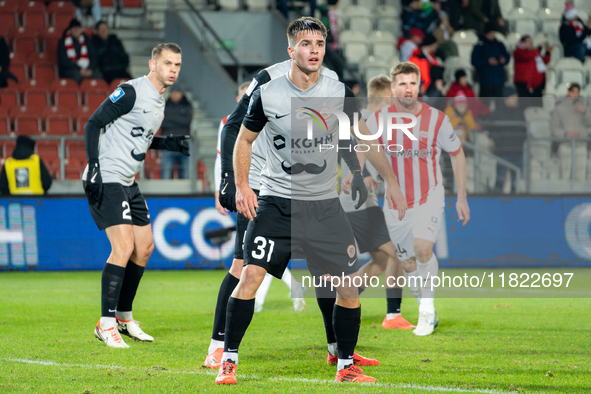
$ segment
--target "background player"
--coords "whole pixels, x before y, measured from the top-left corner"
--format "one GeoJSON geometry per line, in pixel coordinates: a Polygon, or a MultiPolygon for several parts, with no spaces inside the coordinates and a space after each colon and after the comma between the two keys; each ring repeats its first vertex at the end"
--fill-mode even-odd
{"type": "Polygon", "coordinates": [[[152,230],[147,205],[134,179],[144,161],[148,148],[182,152],[188,156],[189,148],[183,142],[188,136],[153,137],[160,127],[163,119],[165,102],[162,94],[177,80],[181,65],[181,49],[175,43],[158,44],[152,51],[152,57],[149,63],[150,73],[146,76],[132,80],[120,85],[101,105],[90,118],[84,128],[88,164],[82,178],[92,217],[100,230],[104,229],[111,245],[111,252],[103,271],[101,285],[101,317],[95,329],[95,336],[109,347],[128,348],[118,331],[136,340],[152,342],[154,338],[144,333],[132,316],[132,304],[147,262],[153,250],[152,230]]]}
{"type": "MultiPolygon", "coordinates": [[[[455,134],[448,118],[443,112],[417,100],[419,90],[420,72],[416,65],[405,61],[394,66],[391,71],[392,84],[391,88],[395,101],[391,106],[384,108],[368,121],[368,127],[377,129],[376,117],[382,113],[409,113],[417,116],[417,125],[411,130],[417,141],[406,138],[401,130],[397,131],[387,143],[403,145],[403,152],[389,154],[392,168],[398,179],[400,187],[404,194],[409,208],[405,218],[401,220],[384,206],[384,213],[392,241],[396,244],[398,255],[403,264],[404,273],[417,275],[423,278],[420,288],[412,286],[414,281],[410,281],[411,291],[419,300],[419,320],[414,333],[419,336],[430,335],[439,323],[434,306],[434,295],[429,278],[438,275],[438,261],[432,250],[442,224],[445,199],[440,163],[441,149],[449,153],[457,188],[457,198],[456,207],[458,218],[464,225],[469,221],[470,215],[465,187],[466,181],[466,170],[465,157],[460,140],[455,134]]],[[[397,123],[410,123],[408,118],[396,117],[397,123]]]]}
{"type": "MultiPolygon", "coordinates": [[[[308,261],[308,266],[313,275],[357,275],[357,269],[353,236],[336,194],[337,159],[335,150],[310,149],[302,153],[294,153],[280,144],[276,146],[275,141],[306,136],[304,126],[292,127],[291,120],[286,114],[292,114],[291,97],[327,97],[340,98],[340,103],[331,108],[342,108],[351,118],[356,108],[345,108],[345,97],[354,97],[353,93],[340,82],[318,75],[325,49],[326,29],[316,18],[301,18],[288,25],[289,53],[293,60],[290,72],[267,83],[253,94],[247,115],[241,128],[234,153],[234,169],[236,173],[236,201],[239,211],[250,220],[245,239],[245,263],[240,282],[229,299],[223,360],[216,384],[236,384],[235,370],[238,359],[238,347],[254,313],[254,294],[268,272],[279,278],[288,263],[292,251],[303,247],[308,261]],[[247,176],[251,158],[251,146],[264,126],[263,138],[268,154],[261,180],[261,197],[257,200],[257,196],[249,187],[247,176]],[[294,222],[307,228],[292,231],[292,212],[298,220],[294,222]],[[295,172],[296,167],[305,171],[295,172]]],[[[333,315],[333,328],[337,343],[338,357],[337,381],[375,382],[354,365],[354,352],[360,324],[360,306],[356,287],[344,285],[339,287],[333,315]]],[[[396,192],[396,181],[388,166],[384,155],[373,149],[369,156],[384,177],[390,181],[386,190],[386,201],[396,198],[402,219],[406,204],[400,191],[396,192]]],[[[323,137],[337,134],[336,115],[322,132],[323,137]]],[[[362,119],[359,126],[365,134],[369,134],[362,119]]],[[[361,172],[358,166],[352,170],[361,172]]]]}
{"type": "MultiPolygon", "coordinates": [[[[372,259],[360,268],[359,275],[368,277],[379,276],[382,272],[386,271],[386,278],[393,278],[386,281],[387,313],[382,323],[382,327],[386,329],[411,329],[416,327],[401,316],[402,288],[397,287],[394,280],[403,275],[402,266],[390,238],[382,210],[378,203],[377,193],[379,186],[377,173],[370,163],[366,161],[363,153],[357,153],[369,193],[367,201],[356,210],[354,204],[349,195],[353,176],[349,172],[347,168],[342,167],[342,180],[340,197],[341,203],[353,230],[358,247],[359,253],[369,252],[372,259]]],[[[373,77],[368,83],[367,89],[368,95],[368,107],[360,112],[365,121],[376,111],[379,111],[382,107],[391,105],[392,94],[390,88],[391,82],[390,78],[384,75],[373,77]]],[[[365,287],[361,286],[358,291],[363,291],[365,287]]]]}

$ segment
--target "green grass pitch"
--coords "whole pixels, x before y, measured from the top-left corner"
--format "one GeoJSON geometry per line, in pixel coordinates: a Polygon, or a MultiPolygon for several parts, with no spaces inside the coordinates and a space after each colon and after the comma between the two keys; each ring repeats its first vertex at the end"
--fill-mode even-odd
{"type": "MultiPolygon", "coordinates": [[[[435,301],[441,324],[432,336],[419,338],[410,331],[393,331],[380,328],[386,306],[385,299],[362,299],[362,323],[357,350],[360,354],[379,359],[382,366],[364,368],[365,372],[377,378],[378,384],[368,385],[333,383],[336,367],[326,365],[326,345],[322,320],[315,299],[309,298],[304,313],[293,313],[286,287],[279,281],[274,281],[262,313],[256,314],[241,346],[237,387],[218,387],[213,383],[216,372],[201,367],[209,343],[218,288],[225,271],[146,271],[134,307],[134,317],[143,322],[143,329],[156,338],[154,343],[139,343],[126,339],[131,349],[110,349],[93,337],[93,330],[100,313],[100,272],[36,273],[0,273],[0,393],[200,393],[205,392],[260,393],[381,392],[396,393],[591,393],[590,299],[475,298],[467,299],[442,298],[435,301]]],[[[412,324],[417,322],[418,308],[415,299],[404,298],[402,313],[412,324]]]]}

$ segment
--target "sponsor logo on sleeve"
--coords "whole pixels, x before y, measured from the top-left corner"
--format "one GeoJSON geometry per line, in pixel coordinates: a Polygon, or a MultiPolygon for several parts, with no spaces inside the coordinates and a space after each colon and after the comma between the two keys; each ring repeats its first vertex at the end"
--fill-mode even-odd
{"type": "Polygon", "coordinates": [[[114,103],[124,96],[125,93],[124,92],[121,87],[118,87],[109,97],[110,100],[114,103]]]}

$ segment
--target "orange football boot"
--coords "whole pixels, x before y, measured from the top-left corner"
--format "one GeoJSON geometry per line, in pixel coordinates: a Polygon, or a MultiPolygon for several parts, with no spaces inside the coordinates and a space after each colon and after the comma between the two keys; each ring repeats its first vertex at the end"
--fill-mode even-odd
{"type": "Polygon", "coordinates": [[[350,365],[350,366],[341,370],[337,372],[335,379],[336,382],[345,382],[368,383],[372,383],[376,382],[376,379],[370,376],[365,375],[362,370],[358,367],[354,365],[350,365]]]}
{"type": "Polygon", "coordinates": [[[413,329],[417,327],[415,326],[410,323],[400,315],[399,315],[392,319],[388,319],[385,317],[382,323],[382,327],[385,329],[413,329]]]}
{"type": "MultiPolygon", "coordinates": [[[[356,353],[354,353],[354,365],[365,366],[375,366],[380,365],[380,363],[377,359],[366,358],[356,353]]],[[[332,356],[328,352],[327,363],[329,365],[337,365],[338,361],[338,356],[332,356]]]]}
{"type": "Polygon", "coordinates": [[[221,364],[218,375],[215,380],[215,384],[237,384],[236,373],[236,365],[229,361],[225,361],[221,364]]]}
{"type": "Polygon", "coordinates": [[[208,354],[203,364],[204,367],[215,369],[219,369],[221,365],[221,360],[223,356],[223,348],[219,348],[210,354],[208,354]]]}

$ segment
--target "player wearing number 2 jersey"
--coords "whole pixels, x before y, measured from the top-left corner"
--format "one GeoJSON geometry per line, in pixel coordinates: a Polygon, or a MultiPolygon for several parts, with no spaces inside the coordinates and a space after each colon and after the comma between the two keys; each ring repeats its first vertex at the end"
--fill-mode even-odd
{"type": "MultiPolygon", "coordinates": [[[[401,129],[392,134],[392,139],[386,142],[390,146],[396,144],[396,152],[390,152],[389,157],[393,171],[405,196],[409,209],[404,219],[400,220],[388,209],[384,208],[384,213],[392,242],[396,245],[399,258],[402,262],[405,273],[424,278],[419,282],[417,287],[412,279],[409,284],[413,293],[419,300],[419,320],[414,333],[418,336],[430,335],[437,326],[438,321],[434,306],[434,291],[431,287],[430,278],[438,274],[438,264],[433,248],[443,220],[444,196],[441,171],[439,161],[442,150],[449,153],[457,186],[457,201],[456,206],[458,217],[465,225],[470,219],[465,187],[466,173],[465,159],[460,140],[455,134],[448,117],[440,111],[426,104],[417,101],[420,77],[420,71],[414,64],[406,62],[395,65],[391,70],[392,92],[395,99],[393,104],[383,108],[368,120],[368,128],[377,130],[378,117],[385,119],[385,113],[409,113],[415,116],[417,120],[416,126],[409,128],[417,140],[406,138],[401,129]]],[[[397,123],[409,123],[409,118],[393,115],[397,123]]]]}
{"type": "Polygon", "coordinates": [[[112,251],[104,268],[101,285],[101,317],[95,329],[95,336],[109,347],[124,348],[129,346],[121,339],[120,332],[136,340],[150,342],[154,339],[142,331],[132,315],[132,304],[147,262],[153,249],[152,233],[147,205],[134,179],[143,164],[148,148],[178,151],[189,156],[189,148],[182,142],[190,136],[155,137],[164,117],[164,91],[176,81],[181,65],[181,49],[175,44],[161,44],[154,48],[149,63],[150,73],[146,76],[122,84],[106,99],[90,118],[84,129],[88,165],[83,174],[83,184],[88,200],[91,214],[98,228],[105,231],[111,245],[112,251]]]}

